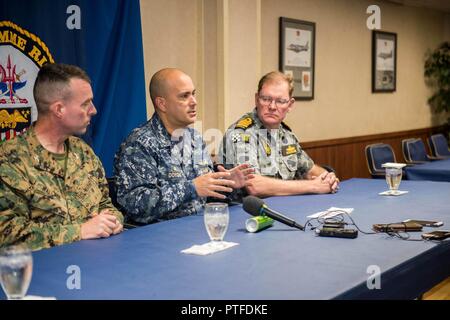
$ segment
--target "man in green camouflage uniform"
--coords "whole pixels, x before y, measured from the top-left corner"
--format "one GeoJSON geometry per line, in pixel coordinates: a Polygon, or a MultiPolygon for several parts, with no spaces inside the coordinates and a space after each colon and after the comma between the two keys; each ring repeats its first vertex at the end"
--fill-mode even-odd
{"type": "Polygon", "coordinates": [[[34,250],[72,242],[77,240],[107,237],[122,231],[123,216],[112,204],[109,197],[108,186],[102,164],[91,148],[80,139],[72,135],[84,134],[92,116],[96,114],[96,110],[92,102],[93,96],[89,78],[85,72],[77,67],[60,64],[46,64],[39,72],[34,87],[34,95],[38,111],[39,117],[26,133],[0,145],[0,246],[24,243],[34,250]]]}
{"type": "Polygon", "coordinates": [[[332,193],[338,190],[339,181],[334,174],[315,164],[311,158],[302,149],[295,135],[283,121],[292,108],[295,101],[292,97],[293,87],[292,79],[280,72],[271,72],[262,77],[258,86],[258,91],[255,95],[256,108],[251,112],[246,114],[235,123],[231,125],[224,136],[219,152],[219,162],[225,164],[227,168],[246,163],[253,166],[256,174],[246,188],[247,193],[259,196],[284,195],[311,193],[332,193]]]}

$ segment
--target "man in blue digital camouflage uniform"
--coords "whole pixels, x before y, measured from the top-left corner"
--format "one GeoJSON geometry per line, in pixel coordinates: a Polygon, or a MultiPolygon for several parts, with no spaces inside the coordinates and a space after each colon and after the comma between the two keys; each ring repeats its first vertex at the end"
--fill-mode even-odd
{"type": "Polygon", "coordinates": [[[253,170],[247,165],[242,165],[228,171],[219,166],[219,172],[213,172],[213,165],[200,134],[187,126],[195,122],[197,115],[196,107],[195,88],[190,77],[178,69],[167,68],[159,71],[152,77],[150,84],[150,95],[156,112],[148,122],[132,132],[121,146],[115,157],[115,168],[118,203],[123,207],[128,219],[141,224],[146,224],[193,214],[200,211],[207,197],[226,198],[221,192],[230,192],[235,188],[242,188],[247,184],[253,170]]]}
{"type": "Polygon", "coordinates": [[[247,193],[258,196],[287,195],[310,193],[333,193],[338,190],[339,180],[333,172],[329,172],[314,163],[312,159],[302,149],[295,135],[283,121],[292,108],[295,101],[292,97],[293,89],[293,83],[292,78],[280,72],[270,72],[261,78],[255,98],[256,108],[243,116],[227,130],[219,150],[219,162],[224,164],[228,167],[244,164],[251,164],[255,170],[254,178],[246,186],[247,193]]]}

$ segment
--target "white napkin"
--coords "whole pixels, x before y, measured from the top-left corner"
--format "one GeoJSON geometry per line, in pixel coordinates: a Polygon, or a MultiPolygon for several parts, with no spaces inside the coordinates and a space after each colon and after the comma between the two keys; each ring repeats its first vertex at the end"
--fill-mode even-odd
{"type": "Polygon", "coordinates": [[[318,212],[314,214],[307,216],[307,218],[320,218],[324,219],[329,218],[342,214],[342,212],[349,214],[355,209],[353,208],[346,208],[330,207],[330,208],[324,211],[318,212]]]}
{"type": "Polygon", "coordinates": [[[56,297],[45,297],[32,295],[28,295],[24,297],[23,300],[56,300],[56,297]]]}
{"type": "Polygon", "coordinates": [[[379,195],[390,196],[399,196],[407,193],[410,191],[402,191],[398,190],[396,191],[386,190],[388,191],[380,192],[379,195]]]}
{"type": "Polygon", "coordinates": [[[181,253],[199,255],[205,255],[212,254],[217,252],[222,251],[235,246],[239,244],[238,243],[222,241],[217,243],[211,242],[206,243],[201,245],[193,245],[192,247],[182,250],[181,253]]]}

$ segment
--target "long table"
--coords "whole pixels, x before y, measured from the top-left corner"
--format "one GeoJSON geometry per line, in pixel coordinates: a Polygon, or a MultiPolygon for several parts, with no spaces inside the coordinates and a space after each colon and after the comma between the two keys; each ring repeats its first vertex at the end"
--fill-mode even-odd
{"type": "Polygon", "coordinates": [[[407,180],[420,180],[439,181],[443,181],[450,182],[450,159],[446,159],[444,160],[438,160],[412,166],[405,167],[406,174],[407,180]]]}
{"type": "MultiPolygon", "coordinates": [[[[202,216],[191,216],[128,230],[119,235],[106,239],[84,241],[39,251],[33,253],[34,263],[33,276],[28,295],[53,296],[59,299],[227,299],[237,300],[246,299],[414,299],[450,275],[450,239],[438,243],[406,241],[383,234],[367,235],[361,234],[355,239],[317,237],[313,231],[302,232],[275,222],[274,226],[258,233],[247,233],[244,226],[247,215],[240,206],[230,207],[230,225],[224,240],[240,243],[236,247],[208,256],[196,256],[179,253],[185,248],[208,241],[202,216]],[[376,270],[380,271],[380,289],[369,289],[367,283],[377,284],[372,279],[376,270]],[[79,270],[81,278],[74,278],[79,270]],[[70,289],[78,284],[81,289],[70,289]]],[[[444,222],[444,228],[450,229],[450,183],[402,181],[400,189],[409,191],[406,195],[389,197],[377,195],[388,188],[384,180],[352,179],[343,182],[337,194],[275,197],[264,200],[272,208],[304,224],[307,215],[333,207],[354,208],[353,219],[362,230],[369,231],[373,223],[389,223],[409,219],[430,219],[444,222]]],[[[412,238],[420,238],[420,233],[413,233],[412,238]]]]}

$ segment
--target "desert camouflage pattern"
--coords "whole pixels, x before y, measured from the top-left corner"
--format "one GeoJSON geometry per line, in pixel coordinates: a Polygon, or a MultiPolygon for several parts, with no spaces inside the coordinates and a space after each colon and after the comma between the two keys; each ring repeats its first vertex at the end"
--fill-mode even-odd
{"type": "Polygon", "coordinates": [[[33,125],[26,133],[11,140],[4,142],[0,145],[0,247],[20,243],[24,243],[34,250],[55,246],[80,240],[81,224],[85,222],[93,215],[97,214],[104,209],[109,209],[123,224],[123,215],[112,205],[109,195],[108,186],[102,164],[91,148],[79,138],[71,137],[66,142],[66,147],[68,151],[66,172],[51,153],[38,142],[33,125]]]}

